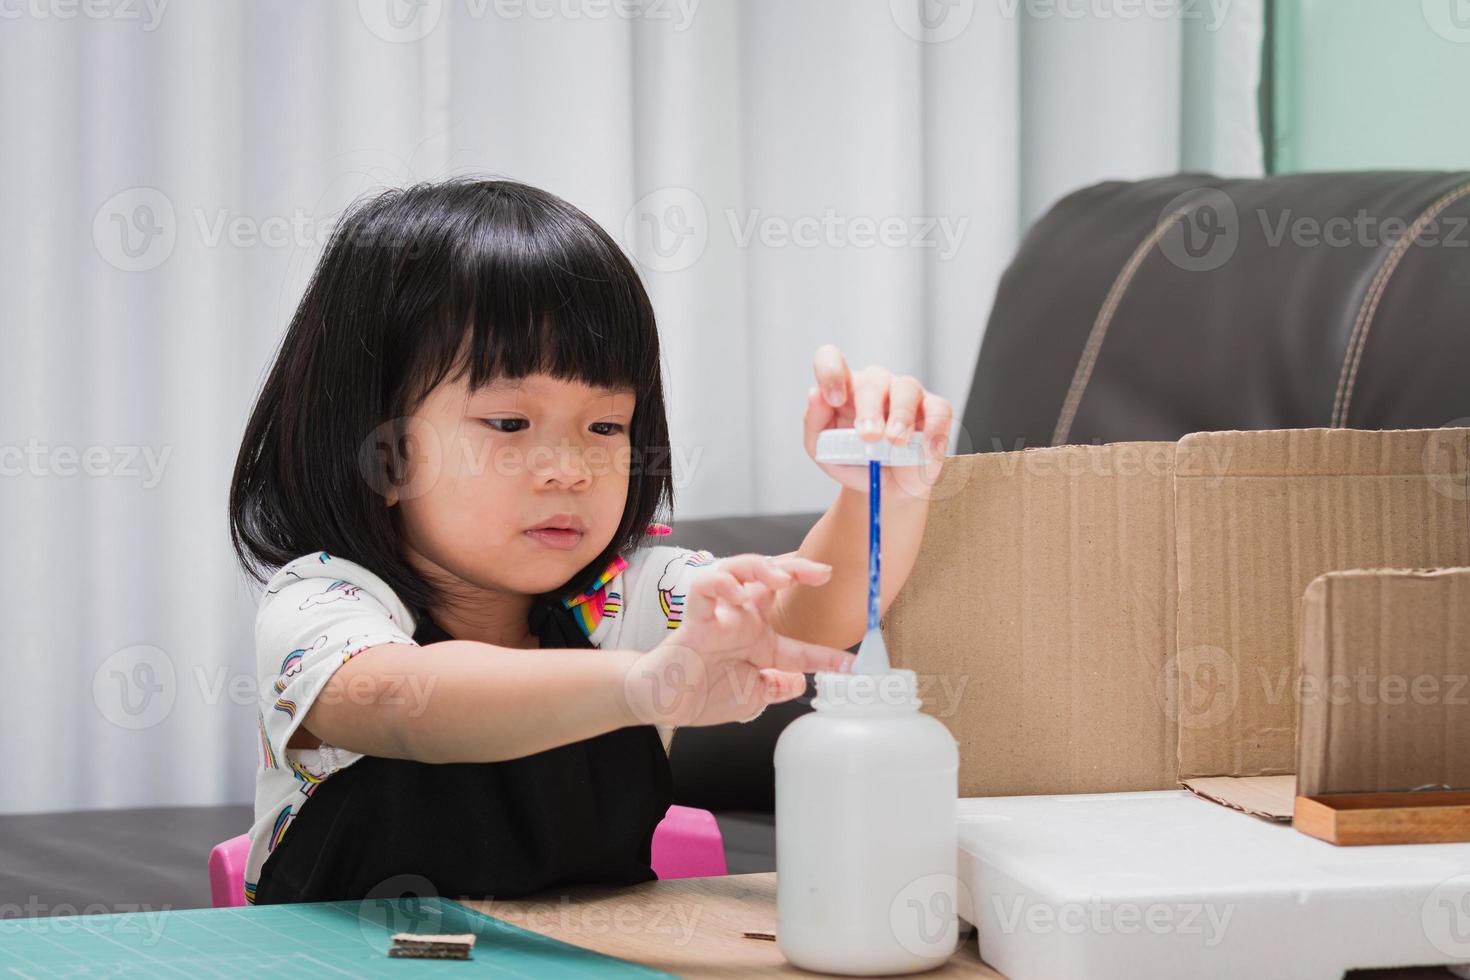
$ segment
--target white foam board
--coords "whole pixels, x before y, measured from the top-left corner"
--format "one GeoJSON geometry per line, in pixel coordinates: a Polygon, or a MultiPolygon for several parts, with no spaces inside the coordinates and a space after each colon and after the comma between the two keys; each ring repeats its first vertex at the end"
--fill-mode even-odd
{"type": "Polygon", "coordinates": [[[959,804],[961,908],[976,925],[981,957],[1011,980],[1175,980],[1180,977],[1336,980],[1346,969],[1470,963],[1470,844],[1338,847],[1181,791],[963,799],[959,804]]]}

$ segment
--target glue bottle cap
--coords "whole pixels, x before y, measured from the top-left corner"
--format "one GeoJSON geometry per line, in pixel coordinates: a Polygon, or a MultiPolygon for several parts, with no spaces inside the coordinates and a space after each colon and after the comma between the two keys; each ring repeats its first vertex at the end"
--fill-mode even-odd
{"type": "Polygon", "coordinates": [[[922,466],[930,461],[923,451],[922,432],[917,430],[911,433],[907,442],[896,446],[885,435],[870,442],[862,438],[856,428],[828,428],[818,434],[815,457],[818,462],[838,464],[864,465],[875,459],[883,466],[922,466]]]}

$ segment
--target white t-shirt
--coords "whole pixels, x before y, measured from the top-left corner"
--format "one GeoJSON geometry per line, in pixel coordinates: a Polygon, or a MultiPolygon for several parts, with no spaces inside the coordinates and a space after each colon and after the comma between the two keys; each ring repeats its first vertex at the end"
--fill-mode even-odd
{"type": "MultiPolygon", "coordinates": [[[[322,552],[296,558],[279,569],[266,585],[256,619],[257,674],[261,692],[258,722],[258,766],[251,843],[245,874],[246,902],[253,903],[262,866],[319,783],[363,756],[325,743],[316,749],[286,749],[289,740],[336,668],[363,650],[386,643],[412,644],[417,625],[410,610],[380,577],[357,563],[322,552]]],[[[619,555],[584,594],[566,602],[594,647],[649,651],[679,625],[691,574],[717,560],[710,552],[647,544],[631,553],[630,559],[619,555]]],[[[672,740],[672,728],[658,727],[666,749],[672,740]]]]}

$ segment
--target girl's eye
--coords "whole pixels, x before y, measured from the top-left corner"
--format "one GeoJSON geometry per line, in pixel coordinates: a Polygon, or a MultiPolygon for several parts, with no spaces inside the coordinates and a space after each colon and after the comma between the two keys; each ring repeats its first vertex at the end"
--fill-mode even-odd
{"type": "Polygon", "coordinates": [[[625,427],[619,423],[603,422],[593,423],[593,427],[600,426],[610,427],[614,431],[600,432],[598,434],[607,435],[614,435],[623,431],[625,427]]]}
{"type": "Polygon", "coordinates": [[[508,432],[513,432],[520,431],[520,427],[529,421],[525,419],[513,418],[484,419],[486,425],[497,431],[508,432]],[[501,428],[499,426],[509,424],[515,426],[514,428],[501,428]]]}

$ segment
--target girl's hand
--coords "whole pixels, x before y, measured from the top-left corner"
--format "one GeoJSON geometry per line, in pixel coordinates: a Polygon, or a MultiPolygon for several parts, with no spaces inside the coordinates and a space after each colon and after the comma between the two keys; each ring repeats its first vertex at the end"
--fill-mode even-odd
{"type": "MultiPolygon", "coordinates": [[[[807,452],[815,460],[817,436],[823,429],[854,427],[865,441],[872,442],[885,436],[896,445],[905,445],[911,437],[921,439],[928,462],[922,467],[883,467],[883,492],[895,485],[914,496],[927,496],[927,490],[938,479],[947,447],[953,412],[950,401],[925,389],[915,377],[893,375],[887,369],[874,365],[851,373],[840,350],[829,343],[817,349],[813,361],[817,384],[809,390],[804,421],[804,441],[807,452]]],[[[868,467],[817,462],[824,472],[843,485],[866,493],[869,485],[868,467]]]]}
{"type": "Polygon", "coordinates": [[[848,671],[854,656],[842,650],[803,642],[776,633],[770,620],[778,590],[791,584],[820,585],[829,579],[832,566],[793,555],[774,557],[755,554],[742,554],[716,560],[692,575],[680,626],[653,650],[636,659],[625,679],[625,692],[635,717],[645,724],[689,726],[753,720],[769,704],[789,700],[806,692],[805,671],[848,671]]]}

